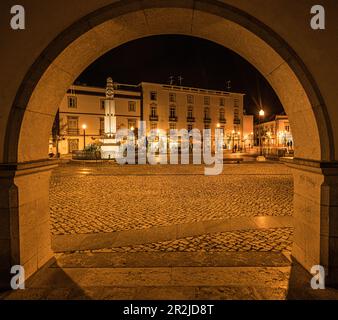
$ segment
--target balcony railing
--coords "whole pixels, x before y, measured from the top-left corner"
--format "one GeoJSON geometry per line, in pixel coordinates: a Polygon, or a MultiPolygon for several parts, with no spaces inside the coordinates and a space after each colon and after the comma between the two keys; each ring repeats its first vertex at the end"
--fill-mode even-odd
{"type": "Polygon", "coordinates": [[[204,117],[203,121],[205,122],[203,123],[211,123],[212,121],[213,120],[209,117],[204,117]]]}
{"type": "Polygon", "coordinates": [[[241,122],[241,120],[239,119],[234,119],[234,123],[235,125],[239,125],[241,122]]]}
{"type": "Polygon", "coordinates": [[[158,115],[150,115],[149,118],[150,121],[158,121],[158,115]]]}
{"type": "Polygon", "coordinates": [[[68,128],[67,130],[67,134],[70,135],[79,135],[80,133],[80,129],[72,128],[68,128]]]}
{"type": "Polygon", "coordinates": [[[187,117],[187,122],[195,122],[195,117],[187,117]]]}
{"type": "Polygon", "coordinates": [[[169,122],[177,122],[178,120],[177,116],[169,116],[169,122]]]}
{"type": "Polygon", "coordinates": [[[226,124],[226,119],[224,118],[220,118],[219,121],[220,124],[226,124]]]}

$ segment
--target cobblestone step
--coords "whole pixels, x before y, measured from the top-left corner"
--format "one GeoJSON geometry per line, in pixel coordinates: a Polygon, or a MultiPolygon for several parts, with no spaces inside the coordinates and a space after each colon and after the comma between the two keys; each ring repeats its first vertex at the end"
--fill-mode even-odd
{"type": "Polygon", "coordinates": [[[91,250],[115,247],[119,247],[136,245],[162,241],[167,241],[185,238],[186,237],[197,236],[205,234],[209,234],[242,230],[263,230],[269,228],[284,228],[292,226],[292,217],[286,216],[271,217],[264,216],[260,217],[246,217],[218,220],[203,221],[183,224],[149,228],[136,230],[130,230],[107,233],[84,234],[64,235],[56,235],[52,236],[52,247],[55,252],[66,252],[84,250],[91,250]]]}
{"type": "Polygon", "coordinates": [[[155,286],[139,287],[95,287],[85,288],[74,287],[57,289],[58,288],[31,288],[10,293],[5,295],[2,299],[11,300],[39,300],[43,299],[52,300],[141,300],[263,300],[284,300],[287,296],[287,290],[283,288],[251,287],[243,286],[215,286],[211,287],[207,286],[168,286],[159,287],[155,286]]]}
{"type": "Polygon", "coordinates": [[[283,267],[290,266],[290,262],[283,254],[274,252],[238,252],[234,253],[226,252],[217,252],[213,253],[195,252],[139,252],[135,253],[82,253],[62,254],[57,256],[57,260],[50,266],[53,268],[132,268],[165,267],[283,267]]]}
{"type": "Polygon", "coordinates": [[[108,267],[109,265],[120,266],[125,264],[126,255],[106,254],[85,254],[62,254],[57,256],[57,263],[51,263],[43,268],[26,282],[26,289],[8,292],[0,295],[0,299],[12,300],[17,299],[33,300],[40,299],[59,299],[76,300],[80,299],[133,300],[218,300],[233,299],[237,300],[280,299],[338,299],[338,291],[333,289],[319,290],[312,290],[310,284],[311,275],[295,262],[287,262],[281,254],[267,253],[262,253],[251,255],[251,253],[212,255],[190,255],[190,261],[187,255],[177,256],[174,260],[184,261],[188,265],[193,262],[196,266],[166,266],[166,262],[172,254],[153,256],[145,254],[143,258],[139,255],[127,254],[131,257],[126,267],[108,267]],[[144,265],[156,263],[162,267],[137,267],[142,260],[144,265]],[[217,266],[207,266],[204,262],[209,259],[217,266]],[[267,266],[267,260],[272,266],[267,266]]]}
{"type": "Polygon", "coordinates": [[[287,288],[287,282],[291,267],[287,267],[162,267],[158,268],[154,267],[150,268],[47,268],[38,275],[33,277],[27,284],[27,288],[43,289],[48,288],[67,288],[116,287],[184,287],[207,286],[211,287],[228,286],[252,286],[274,288],[287,288]]]}

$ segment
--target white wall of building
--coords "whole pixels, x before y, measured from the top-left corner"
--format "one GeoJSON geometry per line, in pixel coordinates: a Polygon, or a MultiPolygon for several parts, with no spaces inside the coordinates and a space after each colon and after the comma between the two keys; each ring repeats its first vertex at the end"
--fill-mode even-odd
{"type": "MultiPolygon", "coordinates": [[[[63,99],[59,108],[60,122],[60,137],[58,145],[58,151],[62,154],[68,154],[71,150],[70,143],[76,150],[76,145],[79,150],[84,149],[84,140],[86,145],[92,144],[100,139],[104,133],[104,124],[103,124],[105,113],[104,109],[105,89],[85,86],[72,86],[63,99]],[[86,134],[84,139],[84,135],[83,125],[86,125],[86,134]],[[75,99],[76,103],[70,103],[70,99],[75,99]],[[73,124],[77,121],[77,125],[73,124]]],[[[115,96],[117,123],[117,128],[128,128],[129,121],[135,120],[136,124],[140,117],[140,92],[121,90],[115,90],[115,96]],[[129,106],[130,102],[134,103],[135,107],[134,111],[129,111],[129,106]]],[[[51,146],[51,151],[56,152],[55,149],[51,146]]]]}
{"type": "Polygon", "coordinates": [[[287,147],[292,148],[294,147],[292,133],[289,121],[288,116],[284,115],[276,115],[274,120],[265,122],[255,125],[255,136],[256,144],[259,139],[259,130],[261,133],[262,145],[265,147],[287,147]]]}
{"type": "MultiPolygon", "coordinates": [[[[171,126],[180,129],[196,128],[202,132],[204,128],[209,127],[214,134],[216,128],[224,128],[224,141],[228,148],[232,148],[234,144],[242,145],[245,134],[244,130],[251,132],[251,127],[246,123],[250,122],[243,115],[243,94],[203,89],[143,82],[138,86],[130,86],[131,90],[125,89],[119,89],[119,84],[114,92],[115,98],[117,125],[117,129],[133,127],[137,129],[139,120],[143,117],[147,125],[147,133],[153,128],[168,131],[171,126]],[[177,121],[170,121],[170,106],[175,106],[177,121]],[[151,119],[151,106],[156,106],[156,114],[158,118],[151,119]],[[205,108],[209,108],[209,115],[210,121],[205,121],[205,108]],[[188,108],[193,108],[192,115],[193,121],[188,117],[188,108]],[[134,103],[135,109],[130,110],[130,103],[134,103]],[[224,119],[220,118],[223,108],[224,114],[224,119]],[[174,102],[170,100],[170,96],[175,96],[174,102]],[[235,113],[239,115],[235,121],[235,113]]],[[[85,145],[91,144],[103,137],[104,133],[104,109],[105,89],[85,86],[72,86],[63,99],[59,108],[60,122],[60,137],[57,150],[62,154],[68,154],[73,149],[84,149],[84,131],[81,126],[86,125],[85,145]]]]}
{"type": "Polygon", "coordinates": [[[193,128],[196,128],[202,131],[208,123],[213,132],[218,126],[223,127],[225,136],[232,134],[233,130],[243,133],[243,94],[231,93],[220,91],[202,89],[149,83],[142,83],[143,97],[144,120],[149,121],[149,126],[151,126],[150,122],[156,124],[157,128],[163,130],[168,130],[170,126],[169,116],[170,106],[175,106],[177,119],[176,124],[176,129],[188,129],[188,125],[191,124],[193,128]],[[157,106],[157,111],[158,121],[150,121],[151,111],[152,106],[157,106]],[[210,123],[204,121],[204,109],[209,107],[210,123]],[[189,106],[193,108],[193,113],[194,123],[187,119],[189,106]],[[238,111],[238,117],[239,123],[234,125],[234,116],[235,104],[238,111]],[[222,107],[224,111],[225,124],[221,122],[220,115],[220,111],[222,107]],[[170,101],[170,95],[175,95],[175,101],[170,101]],[[152,93],[156,93],[156,100],[152,100],[152,93]],[[189,95],[193,97],[191,102],[188,99],[189,95]],[[209,104],[205,103],[209,100],[209,104]]]}

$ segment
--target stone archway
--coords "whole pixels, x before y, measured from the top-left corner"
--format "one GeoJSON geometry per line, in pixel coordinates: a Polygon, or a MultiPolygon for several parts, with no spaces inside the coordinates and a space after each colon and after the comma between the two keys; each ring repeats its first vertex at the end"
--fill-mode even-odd
{"type": "Polygon", "coordinates": [[[204,38],[222,45],[238,53],[256,67],[267,79],[278,95],[289,117],[297,147],[294,160],[289,164],[294,168],[295,186],[295,242],[292,255],[308,270],[315,264],[321,264],[328,268],[330,282],[335,285],[338,279],[334,272],[338,263],[334,257],[338,243],[335,239],[336,219],[331,207],[337,184],[335,164],[328,163],[334,158],[334,147],[330,123],[324,102],[314,80],[300,59],[281,37],[254,18],[235,8],[216,1],[134,1],[115,3],[96,11],[77,22],[62,33],[46,48],[26,75],[16,96],[7,127],[5,145],[5,161],[10,164],[5,169],[7,173],[4,183],[6,192],[6,231],[8,242],[3,242],[2,259],[7,262],[2,274],[6,284],[9,265],[20,264],[24,266],[29,277],[51,257],[49,223],[48,190],[49,171],[56,164],[45,160],[48,152],[48,137],[57,108],[65,93],[74,80],[90,63],[109,50],[129,41],[150,35],[169,34],[181,34],[204,38]]]}

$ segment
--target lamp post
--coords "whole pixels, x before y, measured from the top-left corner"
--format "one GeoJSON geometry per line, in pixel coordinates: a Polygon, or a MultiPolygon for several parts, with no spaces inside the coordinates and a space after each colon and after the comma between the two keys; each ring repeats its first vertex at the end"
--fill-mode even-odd
{"type": "Polygon", "coordinates": [[[259,112],[259,140],[260,154],[257,158],[257,161],[265,161],[265,157],[263,156],[262,143],[261,124],[263,116],[264,118],[265,113],[263,109],[262,108],[259,112]]]}
{"type": "Polygon", "coordinates": [[[264,110],[261,109],[259,112],[259,139],[260,151],[260,155],[261,157],[263,155],[262,144],[261,127],[261,125],[260,127],[262,121],[262,117],[263,118],[265,114],[264,110]]]}
{"type": "Polygon", "coordinates": [[[84,142],[84,146],[83,150],[85,150],[86,142],[85,143],[86,137],[86,131],[87,125],[85,124],[82,125],[83,133],[84,142]]]}
{"type": "Polygon", "coordinates": [[[240,144],[241,140],[240,142],[241,134],[239,130],[237,133],[238,142],[237,146],[238,144],[238,150],[240,150],[240,144]]]}

